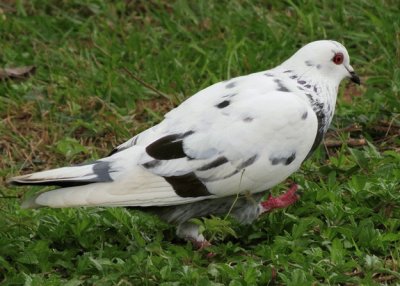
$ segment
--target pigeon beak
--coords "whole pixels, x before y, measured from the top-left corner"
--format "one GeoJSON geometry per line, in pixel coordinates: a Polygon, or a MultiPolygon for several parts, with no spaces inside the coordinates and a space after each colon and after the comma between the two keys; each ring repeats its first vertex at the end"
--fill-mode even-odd
{"type": "Polygon", "coordinates": [[[350,78],[351,81],[359,85],[361,84],[361,81],[358,75],[353,71],[351,72],[350,73],[351,77],[350,78]]]}
{"type": "Polygon", "coordinates": [[[355,83],[359,85],[361,84],[361,81],[359,77],[355,72],[351,66],[348,69],[346,66],[346,68],[350,75],[350,80],[355,83]]]}

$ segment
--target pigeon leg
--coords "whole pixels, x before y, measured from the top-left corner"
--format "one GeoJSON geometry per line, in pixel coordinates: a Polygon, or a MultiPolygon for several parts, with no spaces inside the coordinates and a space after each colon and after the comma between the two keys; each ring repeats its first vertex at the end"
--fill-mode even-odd
{"type": "Polygon", "coordinates": [[[186,240],[190,241],[197,250],[201,250],[210,246],[211,246],[211,243],[205,239],[205,238],[198,230],[198,225],[188,222],[186,222],[179,225],[178,225],[176,233],[177,235],[178,236],[186,240]]]}
{"type": "Polygon", "coordinates": [[[270,194],[267,200],[262,202],[260,202],[260,214],[267,213],[265,212],[270,212],[275,209],[284,208],[285,208],[295,203],[299,199],[299,195],[296,193],[298,189],[298,185],[296,184],[292,184],[290,188],[283,194],[279,196],[273,198],[271,194],[270,194]]]}

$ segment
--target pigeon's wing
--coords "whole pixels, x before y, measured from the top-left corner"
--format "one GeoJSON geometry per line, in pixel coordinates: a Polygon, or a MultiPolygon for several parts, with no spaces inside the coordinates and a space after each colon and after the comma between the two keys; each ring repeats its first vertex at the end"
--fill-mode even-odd
{"type": "Polygon", "coordinates": [[[140,135],[136,143],[146,146],[139,163],[150,172],[163,177],[169,182],[176,194],[182,197],[199,197],[213,195],[220,197],[246,192],[261,192],[282,181],[299,168],[309,152],[316,137],[318,124],[317,118],[306,97],[296,93],[296,87],[276,78],[271,78],[262,73],[255,74],[230,80],[204,90],[168,114],[163,122],[152,131],[163,135],[150,142],[141,141],[140,135]]]}
{"type": "Polygon", "coordinates": [[[198,93],[167,114],[164,121],[140,134],[122,145],[112,155],[80,169],[63,168],[15,178],[14,182],[26,183],[30,180],[45,182],[47,177],[53,184],[58,180],[72,180],[76,186],[81,178],[90,178],[90,182],[82,180],[83,185],[64,188],[41,194],[29,202],[27,206],[47,205],[55,207],[86,205],[119,206],[150,206],[175,205],[248,192],[260,192],[280,182],[296,170],[309,152],[314,141],[317,131],[317,119],[307,100],[295,92],[295,88],[277,79],[259,73],[216,84],[198,93]]]}

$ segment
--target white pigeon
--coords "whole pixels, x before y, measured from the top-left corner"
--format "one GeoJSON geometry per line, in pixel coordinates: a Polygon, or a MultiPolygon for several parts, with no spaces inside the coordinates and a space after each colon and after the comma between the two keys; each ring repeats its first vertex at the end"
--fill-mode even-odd
{"type": "Polygon", "coordinates": [[[261,203],[261,198],[270,188],[281,182],[298,169],[320,143],[330,124],[334,113],[339,84],[345,77],[360,85],[360,80],[352,68],[347,50],[342,44],[328,39],[308,43],[282,64],[272,69],[216,83],[200,91],[166,114],[162,122],[144,131],[116,148],[109,156],[85,165],[65,167],[11,178],[10,182],[14,184],[55,185],[61,188],[39,194],[25,201],[22,206],[28,208],[35,208],[44,206],[56,208],[90,206],[133,207],[156,213],[166,221],[178,224],[177,234],[202,246],[208,243],[195,224],[189,222],[190,218],[229,213],[243,223],[251,223],[262,213],[274,208],[288,205],[297,200],[295,184],[285,195],[261,203]]]}

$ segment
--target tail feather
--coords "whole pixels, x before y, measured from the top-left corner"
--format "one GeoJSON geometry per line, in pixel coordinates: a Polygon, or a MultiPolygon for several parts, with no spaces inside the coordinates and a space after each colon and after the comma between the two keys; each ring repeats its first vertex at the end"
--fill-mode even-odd
{"type": "Polygon", "coordinates": [[[142,147],[138,148],[129,148],[116,153],[112,156],[98,160],[90,164],[70,167],[66,167],[10,178],[9,183],[19,185],[52,185],[61,186],[61,188],[37,194],[23,202],[22,207],[27,208],[51,207],[55,208],[89,206],[161,206],[182,204],[205,199],[210,197],[205,196],[201,197],[182,197],[177,194],[171,185],[162,177],[149,171],[136,162],[143,153],[142,147]]]}
{"type": "Polygon", "coordinates": [[[19,176],[11,178],[8,182],[14,185],[38,185],[47,186],[51,185],[63,187],[68,187],[86,185],[86,184],[111,181],[110,176],[108,172],[109,166],[108,162],[97,161],[90,164],[70,167],[64,167],[40,172],[19,176]]]}
{"type": "Polygon", "coordinates": [[[55,208],[91,206],[105,206],[109,207],[124,206],[161,206],[181,204],[205,199],[206,197],[181,197],[177,195],[173,189],[163,178],[145,171],[144,169],[136,168],[133,176],[129,175],[121,177],[118,181],[110,182],[103,182],[78,186],[57,189],[41,193],[27,199],[22,205],[23,208],[39,208],[45,206],[55,208]]]}
{"type": "Polygon", "coordinates": [[[25,180],[21,180],[17,178],[12,178],[12,180],[8,182],[10,183],[10,184],[19,186],[22,185],[28,185],[49,186],[54,186],[63,187],[61,188],[67,187],[80,186],[92,183],[98,182],[100,181],[91,181],[87,180],[83,181],[64,180],[46,181],[41,181],[25,180]]]}

